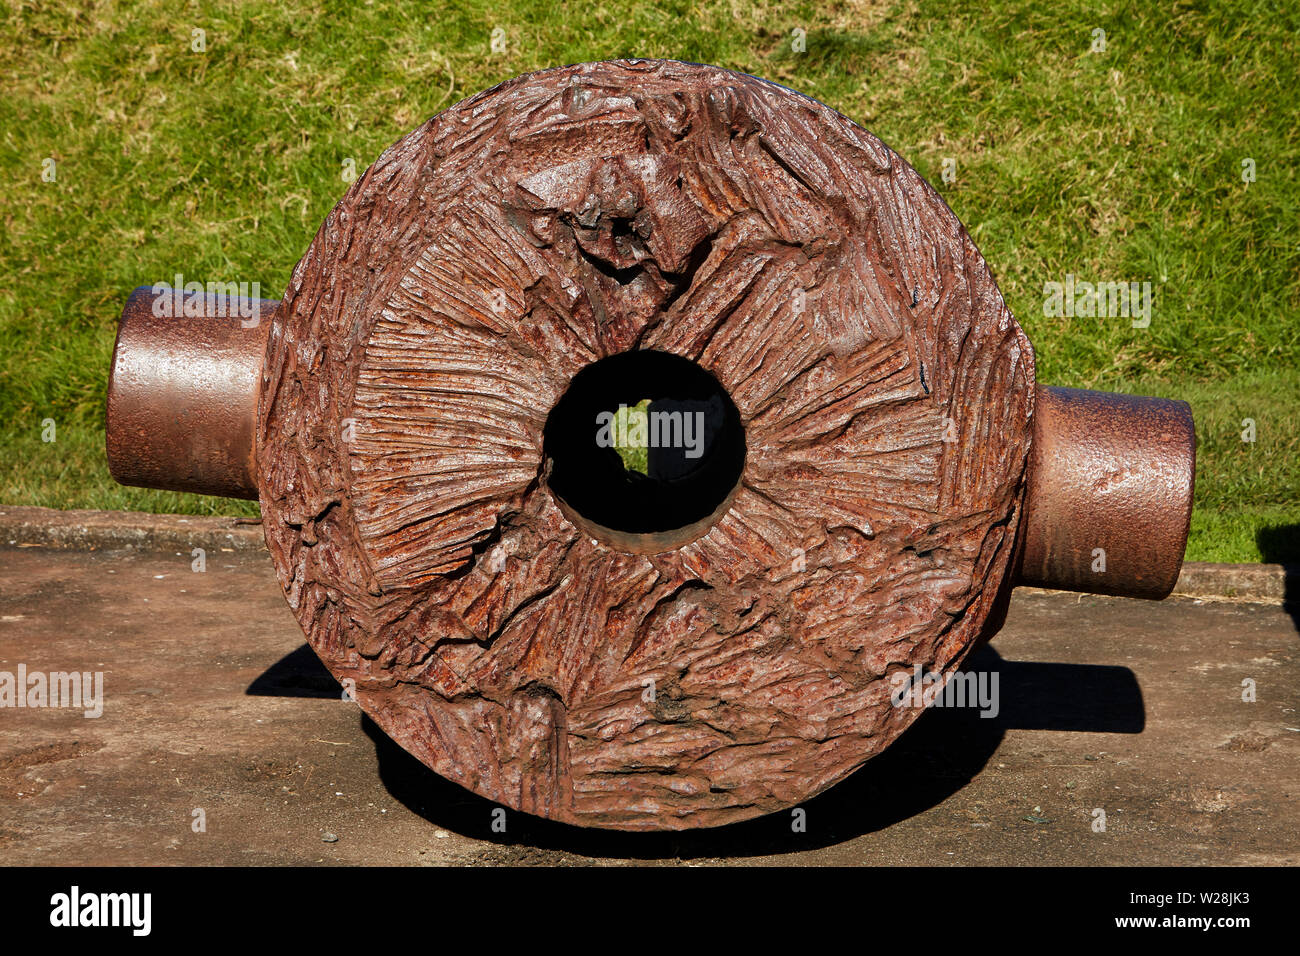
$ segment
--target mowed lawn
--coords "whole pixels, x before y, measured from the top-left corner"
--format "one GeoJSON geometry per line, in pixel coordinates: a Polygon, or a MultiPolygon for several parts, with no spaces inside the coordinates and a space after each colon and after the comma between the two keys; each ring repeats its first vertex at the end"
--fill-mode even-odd
{"type": "Polygon", "coordinates": [[[0,504],[254,514],[256,504],[118,487],[109,477],[103,453],[103,404],[116,318],[131,288],[172,278],[259,282],[263,297],[278,297],[323,217],[345,191],[350,170],[362,171],[386,146],[448,105],[517,74],[567,63],[632,55],[711,63],[773,79],[822,100],[879,135],[940,189],[987,257],[1009,304],[1035,345],[1040,382],[1188,398],[1193,403],[1199,438],[1196,507],[1187,557],[1204,561],[1299,560],[1300,339],[1300,146],[1299,5],[1242,2],[1130,4],[1028,0],[790,3],[470,2],[453,6],[332,3],[7,3],[0,46],[0,504]],[[1044,285],[1071,277],[1090,282],[1150,282],[1150,326],[1136,329],[1130,318],[1046,315],[1044,285]]]}

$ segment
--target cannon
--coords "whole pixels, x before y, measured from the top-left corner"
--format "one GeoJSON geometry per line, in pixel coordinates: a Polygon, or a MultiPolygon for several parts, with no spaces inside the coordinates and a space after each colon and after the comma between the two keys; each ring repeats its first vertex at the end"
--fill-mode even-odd
{"type": "Polygon", "coordinates": [[[326,217],[279,301],[235,301],[220,289],[138,288],[121,315],[107,400],[107,456],[119,483],[258,499],[268,548],[286,597],[312,648],[385,733],[438,774],[506,807],[580,826],[630,830],[708,828],[795,806],[840,781],[895,740],[922,710],[898,704],[901,674],[947,680],[998,627],[1016,584],[1154,599],[1169,594],[1180,570],[1191,510],[1196,439],[1187,403],[1037,385],[1032,350],[969,235],[932,186],[876,137],[818,101],[753,76],[677,61],[629,60],[574,65],[518,77],[449,108],[386,150],[326,217]]]}

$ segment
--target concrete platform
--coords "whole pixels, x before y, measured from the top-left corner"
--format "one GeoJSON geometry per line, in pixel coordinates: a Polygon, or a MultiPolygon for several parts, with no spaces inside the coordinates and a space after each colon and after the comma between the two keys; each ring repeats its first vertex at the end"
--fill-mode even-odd
{"type": "Polygon", "coordinates": [[[0,548],[0,672],[102,671],[103,716],[87,718],[81,709],[0,707],[0,860],[7,864],[577,864],[595,862],[858,864],[1300,864],[1300,638],[1287,607],[1174,599],[1160,603],[1036,593],[1018,595],[1003,633],[966,666],[999,674],[1000,713],[990,720],[969,709],[932,710],[892,748],[844,783],[805,805],[807,832],[793,832],[789,814],[686,835],[634,835],[578,830],[508,813],[506,834],[492,833],[493,805],[437,777],[392,743],[349,702],[303,642],[264,552],[213,550],[203,573],[192,572],[190,552],[88,551],[0,548]],[[1246,679],[1255,681],[1255,703],[1241,700],[1246,679]],[[1105,832],[1094,830],[1097,809],[1105,811],[1105,832]]]}

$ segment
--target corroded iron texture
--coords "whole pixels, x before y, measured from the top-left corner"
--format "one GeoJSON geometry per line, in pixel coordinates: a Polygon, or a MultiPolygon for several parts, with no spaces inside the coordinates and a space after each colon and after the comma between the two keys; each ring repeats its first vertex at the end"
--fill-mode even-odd
{"type": "Polygon", "coordinates": [[[106,402],[106,451],[112,477],[123,484],[243,498],[258,498],[254,458],[258,403],[268,331],[279,301],[165,293],[147,286],[134,290],[120,317],[106,402]]]}
{"type": "Polygon", "coordinates": [[[968,234],[922,177],[877,139],[822,104],[755,77],[671,61],[629,61],[573,66],[518,78],[445,111],[386,151],[331,213],[296,270],[269,339],[257,441],[265,532],[288,598],[314,649],[386,732],[437,772],[507,806],[584,826],[647,829],[719,825],[795,805],[840,780],[902,733],[919,711],[891,706],[889,676],[917,665],[946,674],[974,644],[1007,576],[1031,434],[1033,355],[968,234]],[[747,451],[742,480],[724,513],[691,542],[659,554],[639,554],[590,537],[568,520],[547,487],[542,426],[574,375],[595,360],[636,348],[690,357],[721,381],[742,416],[747,451]]]}
{"type": "Polygon", "coordinates": [[[1186,402],[1040,385],[1036,391],[1033,443],[1027,488],[1024,536],[1017,583],[1084,592],[1160,599],[1168,595],[1178,580],[1190,523],[1195,469],[1195,435],[1190,407],[1186,402]]]}

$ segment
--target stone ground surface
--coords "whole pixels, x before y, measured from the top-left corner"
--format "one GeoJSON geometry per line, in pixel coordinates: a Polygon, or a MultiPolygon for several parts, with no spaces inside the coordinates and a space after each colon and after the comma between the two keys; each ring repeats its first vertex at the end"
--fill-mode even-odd
{"type": "Polygon", "coordinates": [[[0,672],[103,671],[104,713],[95,720],[69,709],[0,708],[0,861],[6,864],[360,864],[439,865],[678,863],[795,864],[1300,864],[1300,650],[1293,608],[1172,598],[1161,603],[1046,593],[1018,593],[1004,631],[965,668],[998,674],[1000,713],[989,720],[974,710],[935,709],[894,745],[847,781],[805,805],[806,832],[793,832],[789,813],[723,829],[675,835],[608,833],[575,829],[508,813],[505,833],[493,833],[494,806],[438,778],[386,738],[349,702],[303,642],[264,552],[212,550],[204,573],[192,572],[189,552],[86,551],[0,546],[0,672]],[[1244,680],[1255,681],[1257,702],[1242,702],[1244,680]],[[1105,810],[1105,833],[1093,830],[1095,809],[1105,810]],[[202,809],[207,832],[194,832],[195,809],[202,809]]]}

